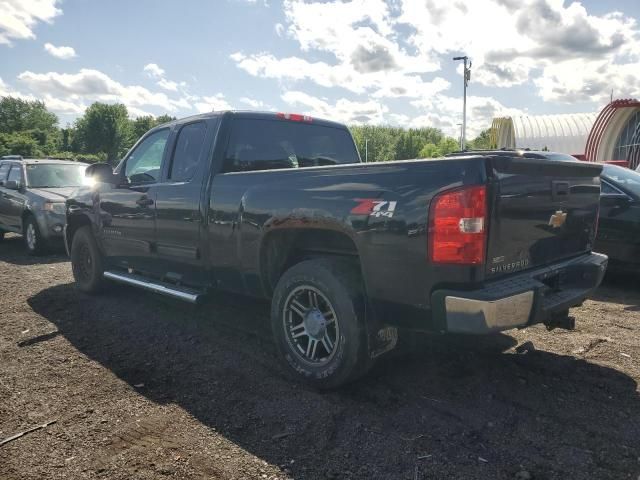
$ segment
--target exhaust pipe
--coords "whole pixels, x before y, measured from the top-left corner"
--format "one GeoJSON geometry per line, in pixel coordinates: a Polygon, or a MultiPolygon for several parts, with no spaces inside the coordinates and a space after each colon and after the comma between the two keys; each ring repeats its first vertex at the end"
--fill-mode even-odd
{"type": "Polygon", "coordinates": [[[105,271],[103,275],[107,279],[126,284],[135,286],[152,292],[157,293],[191,303],[196,304],[203,295],[197,291],[164,283],[156,282],[151,281],[141,276],[132,274],[115,272],[109,271],[105,271]]]}

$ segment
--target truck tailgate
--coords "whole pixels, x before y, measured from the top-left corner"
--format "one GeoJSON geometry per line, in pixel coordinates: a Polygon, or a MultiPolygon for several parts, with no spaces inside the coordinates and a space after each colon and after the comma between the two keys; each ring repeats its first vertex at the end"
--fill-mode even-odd
{"type": "Polygon", "coordinates": [[[595,237],[599,205],[601,165],[582,162],[563,162],[537,159],[489,156],[488,167],[492,194],[489,207],[489,222],[486,273],[489,279],[513,272],[545,265],[590,251],[595,237]]]}

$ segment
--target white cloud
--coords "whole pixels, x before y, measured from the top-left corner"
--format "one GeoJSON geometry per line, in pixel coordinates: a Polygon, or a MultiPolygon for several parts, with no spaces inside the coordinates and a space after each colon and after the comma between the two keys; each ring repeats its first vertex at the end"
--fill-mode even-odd
{"type": "Polygon", "coordinates": [[[449,83],[442,79],[436,79],[435,83],[423,80],[421,74],[436,71],[439,67],[437,60],[420,52],[411,52],[399,43],[390,7],[384,0],[354,0],[350,2],[334,1],[326,3],[309,3],[299,0],[285,0],[284,5],[288,28],[283,25],[276,25],[276,33],[281,36],[285,33],[298,42],[300,49],[305,53],[313,50],[329,54],[330,61],[313,61],[297,56],[279,58],[267,52],[249,54],[236,51],[231,57],[241,69],[254,76],[295,82],[310,81],[327,88],[341,87],[355,93],[372,93],[377,97],[418,96],[447,88],[449,83]],[[409,84],[411,88],[400,94],[405,84],[409,84]]]}
{"type": "Polygon", "coordinates": [[[62,13],[57,7],[58,0],[0,0],[0,44],[11,45],[13,40],[31,39],[35,38],[34,28],[38,22],[51,22],[53,18],[62,13]]]}
{"type": "Polygon", "coordinates": [[[44,47],[45,51],[55,57],[62,59],[69,59],[73,58],[77,56],[74,48],[67,46],[61,46],[57,47],[50,43],[45,43],[44,47]]]}
{"type": "Polygon", "coordinates": [[[179,84],[176,82],[168,80],[164,78],[161,78],[157,83],[158,86],[166,90],[173,91],[177,91],[178,89],[179,84]]]}
{"type": "Polygon", "coordinates": [[[363,102],[352,101],[344,98],[339,99],[336,103],[332,104],[325,100],[310,95],[300,91],[289,91],[282,95],[282,100],[294,107],[302,107],[303,111],[301,113],[351,124],[376,123],[383,123],[388,109],[385,105],[372,100],[363,102]]]}
{"type": "MultiPolygon", "coordinates": [[[[422,113],[410,120],[410,126],[417,127],[430,126],[442,129],[446,134],[455,138],[459,135],[460,129],[459,125],[462,121],[462,98],[441,95],[412,101],[412,105],[419,109],[422,113]]],[[[493,118],[503,116],[516,116],[525,114],[523,110],[506,107],[497,100],[491,97],[471,95],[467,97],[467,138],[475,138],[481,131],[490,127],[493,118]]]]}
{"type": "Polygon", "coordinates": [[[210,96],[204,96],[199,99],[194,105],[196,109],[199,113],[205,113],[215,111],[233,110],[232,106],[227,102],[227,101],[222,93],[217,93],[216,95],[210,96]]]}
{"type": "Polygon", "coordinates": [[[51,72],[41,74],[28,71],[21,73],[17,78],[37,95],[46,95],[68,101],[76,101],[81,100],[87,102],[98,101],[123,103],[128,107],[137,108],[141,106],[155,107],[167,112],[175,112],[179,110],[192,108],[190,104],[185,98],[171,98],[164,93],[153,92],[141,86],[133,85],[124,85],[112,79],[102,72],[91,69],[83,69],[74,74],[51,72]]]}
{"type": "Polygon", "coordinates": [[[494,88],[505,88],[530,83],[544,101],[572,102],[576,101],[603,102],[614,91],[614,96],[640,96],[640,30],[635,19],[618,12],[594,15],[581,2],[558,0],[475,0],[471,2],[456,0],[366,0],[311,2],[303,0],[284,0],[285,23],[275,25],[276,35],[288,38],[297,43],[301,53],[280,57],[270,52],[236,52],[230,56],[239,68],[256,77],[275,79],[288,89],[295,83],[297,90],[303,90],[302,84],[310,82],[329,89],[343,89],[352,93],[369,95],[377,99],[400,98],[419,99],[445,93],[451,86],[446,79],[426,75],[441,71],[441,62],[452,62],[451,57],[463,53],[469,55],[473,61],[471,88],[479,84],[494,88]]]}
{"type": "Polygon", "coordinates": [[[148,73],[149,76],[153,78],[162,78],[166,72],[160,67],[155,63],[151,63],[144,66],[143,70],[148,73]]]}
{"type": "Polygon", "coordinates": [[[294,81],[310,80],[321,86],[330,88],[339,87],[361,95],[372,89],[374,97],[398,97],[402,96],[417,97],[427,94],[434,94],[449,87],[449,82],[439,77],[429,81],[423,81],[419,75],[411,75],[401,72],[372,72],[368,74],[361,74],[347,64],[331,65],[324,62],[311,62],[299,57],[277,58],[270,54],[247,55],[237,52],[230,56],[236,62],[238,67],[250,74],[257,77],[294,81]]]}
{"type": "MultiPolygon", "coordinates": [[[[547,68],[562,65],[569,66],[580,61],[593,66],[592,62],[605,61],[613,65],[637,65],[640,52],[640,36],[636,20],[617,13],[591,15],[581,3],[573,2],[566,5],[563,0],[476,0],[469,2],[442,0],[403,0],[398,22],[413,27],[415,32],[409,39],[410,44],[425,54],[449,55],[464,52],[473,59],[472,81],[493,87],[508,87],[534,80],[537,85],[549,75],[547,68]]],[[[605,80],[606,75],[600,75],[598,80],[605,80]]],[[[582,69],[574,75],[583,75],[582,69]]],[[[570,92],[569,97],[574,96],[576,92],[570,92]]],[[[550,97],[540,91],[543,97],[550,97]]],[[[579,82],[587,80],[583,76],[579,82]]]]}
{"type": "Polygon", "coordinates": [[[267,110],[272,108],[261,100],[259,100],[246,97],[242,97],[238,100],[243,104],[247,105],[253,109],[258,110],[267,110]]]}
{"type": "Polygon", "coordinates": [[[68,101],[59,99],[48,94],[39,96],[37,96],[20,92],[13,89],[0,78],[0,97],[6,96],[10,96],[30,101],[39,100],[43,101],[48,109],[57,114],[63,114],[78,115],[83,113],[86,107],[81,101],[68,101]]]}

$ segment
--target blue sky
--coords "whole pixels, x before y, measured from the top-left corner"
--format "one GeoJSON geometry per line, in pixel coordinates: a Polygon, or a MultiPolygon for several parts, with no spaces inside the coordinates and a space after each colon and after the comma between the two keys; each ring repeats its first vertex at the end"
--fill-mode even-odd
{"type": "Polygon", "coordinates": [[[612,92],[616,98],[640,96],[640,3],[636,0],[565,2],[561,0],[364,0],[315,2],[300,0],[189,0],[177,1],[0,0],[0,94],[43,99],[64,123],[72,122],[92,101],[125,102],[132,116],[167,113],[179,117],[214,109],[258,109],[301,112],[347,122],[438,127],[455,136],[461,116],[461,70],[450,58],[465,52],[474,60],[469,91],[469,135],[488,127],[493,117],[503,115],[595,112],[607,102],[612,92]]]}

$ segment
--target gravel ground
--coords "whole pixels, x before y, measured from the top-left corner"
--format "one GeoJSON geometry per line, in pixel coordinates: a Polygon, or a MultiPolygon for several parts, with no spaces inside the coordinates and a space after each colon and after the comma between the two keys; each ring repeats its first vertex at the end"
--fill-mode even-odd
{"type": "Polygon", "coordinates": [[[110,478],[117,479],[187,478],[192,479],[514,479],[640,479],[640,336],[640,292],[634,279],[609,280],[590,301],[574,311],[578,328],[572,332],[536,327],[488,338],[420,338],[412,352],[407,349],[381,361],[364,380],[336,392],[320,394],[288,381],[279,367],[268,331],[268,305],[222,295],[197,308],[125,287],[117,287],[96,298],[75,292],[68,261],[61,254],[35,259],[27,257],[17,236],[0,243],[0,440],[50,420],[56,423],[0,446],[0,476],[1,480],[110,478]]]}

